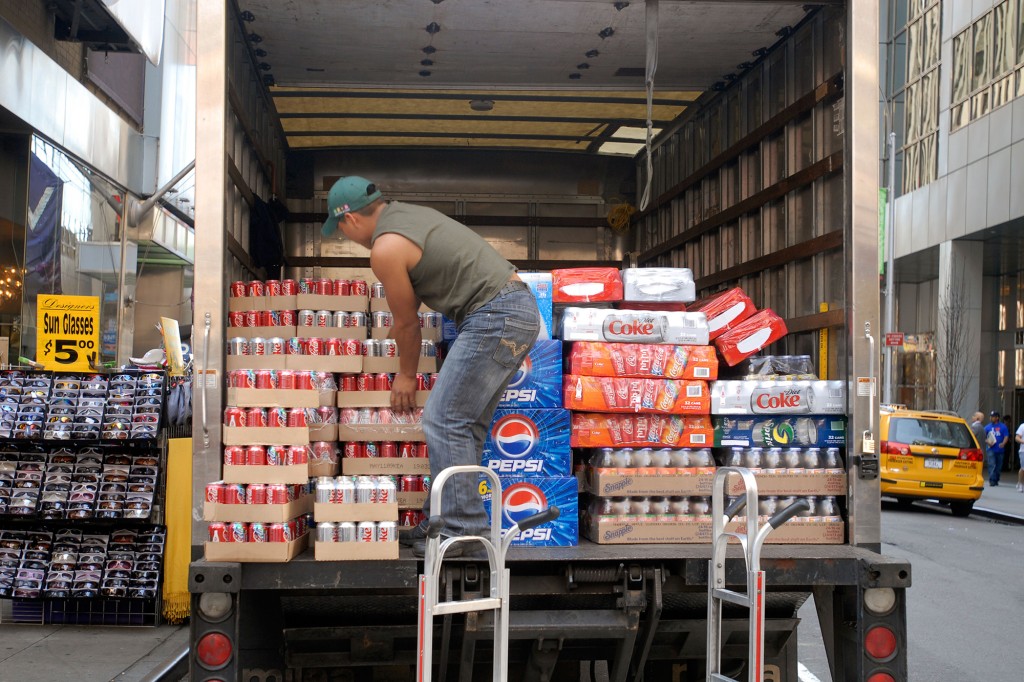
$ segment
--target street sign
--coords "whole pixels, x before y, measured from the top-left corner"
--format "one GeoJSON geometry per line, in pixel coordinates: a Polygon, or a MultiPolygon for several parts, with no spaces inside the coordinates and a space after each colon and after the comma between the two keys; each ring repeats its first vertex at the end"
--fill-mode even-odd
{"type": "Polygon", "coordinates": [[[45,295],[37,296],[37,343],[36,360],[47,370],[91,371],[93,362],[97,361],[100,342],[99,319],[99,297],[90,296],[45,295]]]}
{"type": "Polygon", "coordinates": [[[900,332],[891,332],[885,334],[885,346],[890,347],[902,347],[904,344],[904,333],[900,332]]]}

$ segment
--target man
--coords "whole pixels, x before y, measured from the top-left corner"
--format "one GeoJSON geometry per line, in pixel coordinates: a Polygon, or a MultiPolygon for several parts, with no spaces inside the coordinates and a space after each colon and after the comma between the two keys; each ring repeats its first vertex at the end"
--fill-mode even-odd
{"type": "Polygon", "coordinates": [[[1009,429],[1001,422],[999,411],[991,411],[990,416],[990,423],[985,428],[989,467],[989,484],[993,487],[998,486],[1005,448],[1009,440],[1009,429]]]}
{"type": "Polygon", "coordinates": [[[980,448],[984,451],[986,444],[986,439],[985,426],[983,422],[984,416],[981,411],[978,411],[973,414],[970,427],[979,448],[980,448]]]}
{"type": "Polygon", "coordinates": [[[1019,445],[1018,458],[1019,467],[1018,474],[1018,479],[1016,489],[1019,492],[1024,493],[1024,422],[1022,422],[1016,430],[1015,439],[1019,445]]]}
{"type": "MultiPolygon", "coordinates": [[[[400,370],[392,380],[391,407],[398,412],[415,409],[416,376],[421,340],[418,312],[421,302],[455,320],[460,334],[449,350],[424,409],[423,424],[433,481],[448,466],[481,464],[484,440],[501,395],[538,335],[540,319],[535,299],[512,265],[471,229],[431,208],[384,200],[374,184],[358,175],[339,178],[328,194],[329,217],[321,230],[326,237],[340,229],[344,236],[370,250],[370,267],[383,285],[393,319],[391,334],[399,348],[400,370]]],[[[485,535],[490,525],[478,489],[478,478],[463,474],[450,478],[445,487],[440,514],[445,520],[444,536],[485,535]]],[[[399,537],[403,544],[412,545],[416,556],[424,555],[426,522],[399,537]]],[[[464,545],[455,545],[446,556],[460,555],[464,545]]],[[[423,513],[430,515],[429,498],[423,513]]]]}

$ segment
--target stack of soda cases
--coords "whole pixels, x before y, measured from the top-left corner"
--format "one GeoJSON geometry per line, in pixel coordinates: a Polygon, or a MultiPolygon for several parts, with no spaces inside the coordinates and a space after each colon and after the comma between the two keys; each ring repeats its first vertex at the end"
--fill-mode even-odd
{"type": "MultiPolygon", "coordinates": [[[[747,468],[754,472],[759,484],[759,516],[767,517],[800,499],[806,499],[810,507],[794,519],[795,523],[841,524],[843,499],[846,489],[845,452],[845,416],[847,395],[844,381],[821,381],[814,377],[808,356],[766,356],[748,361],[749,373],[742,379],[715,382],[711,388],[716,438],[716,457],[721,465],[747,468]]],[[[739,489],[732,485],[729,492],[739,494],[739,489]]]]}
{"type": "MultiPolygon", "coordinates": [[[[517,546],[575,546],[578,542],[578,483],[573,474],[569,412],[562,406],[562,343],[557,340],[539,340],[531,348],[505,391],[488,431],[484,447],[483,464],[498,473],[502,486],[502,527],[507,529],[514,523],[551,506],[557,506],[561,512],[558,519],[521,533],[513,543],[517,546]]],[[[485,486],[484,504],[490,514],[492,492],[485,486]]]]}
{"type": "MultiPolygon", "coordinates": [[[[344,506],[355,509],[355,505],[376,505],[382,508],[387,505],[395,505],[397,498],[397,484],[392,476],[340,476],[335,478],[319,476],[315,483],[315,497],[317,516],[324,517],[329,515],[319,511],[327,504],[337,508],[344,506]]],[[[375,542],[386,543],[397,542],[398,523],[392,518],[381,519],[379,514],[371,513],[362,518],[357,514],[349,520],[316,520],[316,542],[321,543],[359,543],[375,542]]]]}

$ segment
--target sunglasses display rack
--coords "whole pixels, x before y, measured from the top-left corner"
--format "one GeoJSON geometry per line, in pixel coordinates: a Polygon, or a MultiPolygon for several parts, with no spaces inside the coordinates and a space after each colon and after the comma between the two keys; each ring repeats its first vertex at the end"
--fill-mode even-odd
{"type": "Polygon", "coordinates": [[[56,532],[39,528],[0,529],[0,598],[11,600],[0,613],[13,622],[26,623],[61,623],[87,625],[154,625],[159,611],[160,583],[167,529],[161,526],[100,532],[65,528],[56,532]]]}

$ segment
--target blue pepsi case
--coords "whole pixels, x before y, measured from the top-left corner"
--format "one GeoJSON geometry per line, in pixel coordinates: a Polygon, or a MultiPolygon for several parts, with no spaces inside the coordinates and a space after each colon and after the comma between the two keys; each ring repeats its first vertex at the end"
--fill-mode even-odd
{"type": "Polygon", "coordinates": [[[562,343],[558,340],[538,340],[531,348],[520,367],[511,380],[498,406],[500,408],[559,408],[563,406],[562,389],[562,343]]]}
{"type": "Polygon", "coordinates": [[[551,272],[518,272],[518,276],[526,283],[536,298],[537,306],[544,324],[539,339],[550,339],[553,335],[553,308],[552,295],[553,289],[551,272]]]}
{"type": "MultiPolygon", "coordinates": [[[[557,506],[561,512],[557,519],[520,533],[512,546],[576,546],[578,542],[578,484],[574,476],[554,477],[501,477],[502,489],[502,528],[507,530],[516,523],[551,506],[557,506]]],[[[481,488],[485,509],[490,516],[492,495],[489,485],[483,484],[481,488]]]]}
{"type": "Polygon", "coordinates": [[[501,475],[540,476],[570,476],[572,472],[572,454],[570,444],[570,412],[564,409],[528,409],[497,409],[488,431],[484,446],[482,463],[501,475]]]}

